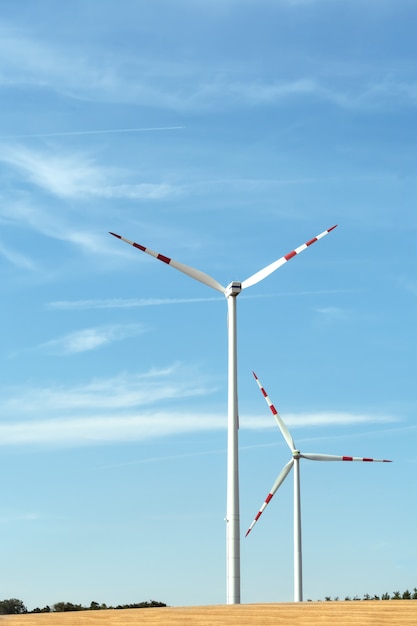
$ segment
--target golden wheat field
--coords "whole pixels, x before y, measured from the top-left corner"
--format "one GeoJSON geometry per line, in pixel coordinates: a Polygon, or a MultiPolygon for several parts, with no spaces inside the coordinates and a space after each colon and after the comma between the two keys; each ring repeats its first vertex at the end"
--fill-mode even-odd
{"type": "Polygon", "coordinates": [[[399,626],[417,625],[417,601],[386,601],[309,602],[305,603],[256,604],[228,606],[226,605],[199,607],[177,607],[113,610],[4,616],[0,618],[0,623],[5,626],[122,626],[146,625],[173,626],[261,626],[275,625],[290,626],[296,625],[316,626],[326,624],[338,626],[352,625],[363,626],[371,625],[378,626],[392,625],[399,626]]]}

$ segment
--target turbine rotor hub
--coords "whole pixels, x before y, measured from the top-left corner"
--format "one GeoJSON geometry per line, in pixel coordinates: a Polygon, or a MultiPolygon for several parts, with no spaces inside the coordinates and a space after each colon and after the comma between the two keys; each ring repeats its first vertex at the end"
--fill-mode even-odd
{"type": "Polygon", "coordinates": [[[241,282],[236,281],[232,281],[226,288],[225,292],[225,296],[227,297],[232,296],[230,297],[235,297],[240,293],[242,289],[242,285],[241,282]]]}

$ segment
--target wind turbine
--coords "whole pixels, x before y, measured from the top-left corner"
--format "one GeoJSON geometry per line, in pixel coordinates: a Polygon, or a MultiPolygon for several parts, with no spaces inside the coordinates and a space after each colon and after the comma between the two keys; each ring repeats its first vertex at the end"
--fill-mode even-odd
{"type": "Polygon", "coordinates": [[[119,239],[169,265],[189,276],[218,291],[226,297],[228,308],[228,433],[227,456],[227,493],[226,516],[226,559],[227,581],[227,604],[240,604],[240,537],[239,504],[238,449],[238,404],[237,381],[237,348],[236,325],[236,298],[243,289],[255,285],[295,256],[332,231],[337,224],[267,266],[242,282],[232,281],[226,288],[209,275],[187,265],[181,263],[112,232],[109,233],[119,239]]]}
{"type": "Polygon", "coordinates": [[[325,454],[309,453],[301,453],[296,447],[292,437],[289,431],[259,380],[254,371],[253,374],[256,381],[265,399],[292,454],[292,458],[284,467],[278,476],[264,502],[245,535],[249,534],[268,504],[291,470],[294,466],[294,602],[301,602],[303,598],[302,595],[302,557],[301,524],[300,485],[300,475],[299,462],[301,458],[317,461],[332,461],[391,462],[387,460],[346,456],[338,456],[325,454]]]}

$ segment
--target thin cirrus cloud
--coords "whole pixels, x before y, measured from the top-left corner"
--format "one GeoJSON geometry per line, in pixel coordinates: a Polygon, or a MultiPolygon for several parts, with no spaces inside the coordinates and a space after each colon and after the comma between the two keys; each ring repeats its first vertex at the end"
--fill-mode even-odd
{"type": "MultiPolygon", "coordinates": [[[[46,204],[36,203],[33,198],[27,197],[14,199],[0,198],[0,222],[15,227],[29,229],[44,236],[61,242],[65,242],[82,253],[97,260],[99,258],[101,264],[108,262],[109,257],[116,257],[125,258],[129,256],[125,247],[111,245],[110,239],[105,228],[100,231],[92,224],[87,223],[88,215],[82,226],[75,222],[69,212],[74,209],[74,204],[69,208],[61,205],[61,211],[57,211],[55,206],[50,207],[46,204]]],[[[39,269],[45,274],[51,275],[56,268],[42,267],[42,261],[32,260],[21,253],[18,241],[15,248],[0,242],[0,254],[11,264],[22,269],[30,270],[39,269]]],[[[42,249],[38,248],[31,251],[34,257],[42,256],[42,249]]]]}
{"type": "Polygon", "coordinates": [[[12,249],[1,242],[0,243],[0,256],[2,256],[12,265],[20,269],[32,271],[37,271],[38,268],[35,262],[27,256],[18,251],[12,249]]]}
{"type": "MultiPolygon", "coordinates": [[[[46,306],[51,309],[60,310],[82,310],[105,309],[119,309],[136,308],[152,306],[161,306],[183,304],[221,301],[217,295],[212,297],[196,298],[127,298],[125,299],[117,298],[86,300],[65,300],[49,302],[46,306]]],[[[330,290],[299,291],[263,294],[245,294],[245,299],[264,299],[282,297],[296,297],[321,294],[357,293],[358,289],[328,289],[330,290]]],[[[339,318],[345,317],[345,312],[341,309],[334,307],[316,309],[316,312],[324,316],[339,318]]]]}
{"type": "MultiPolygon", "coordinates": [[[[104,444],[114,442],[146,441],[147,440],[182,434],[226,430],[226,416],[222,413],[199,413],[195,411],[159,411],[128,415],[120,413],[93,416],[77,411],[77,416],[63,417],[48,419],[25,420],[0,424],[0,446],[26,445],[77,446],[104,444]]],[[[323,413],[309,415],[289,417],[288,424],[294,426],[293,419],[297,426],[336,426],[365,424],[371,422],[387,423],[394,420],[364,415],[323,413]]],[[[248,417],[242,421],[242,427],[259,430],[273,428],[270,420],[248,417]]]]}
{"type": "Polygon", "coordinates": [[[320,315],[322,320],[328,323],[342,321],[347,319],[348,315],[345,310],[338,307],[334,307],[330,306],[331,307],[326,307],[316,308],[315,311],[320,315]]]}
{"type": "Polygon", "coordinates": [[[26,445],[30,444],[49,445],[81,446],[117,442],[142,441],[152,438],[164,437],[177,434],[221,429],[224,421],[224,416],[216,415],[196,415],[195,412],[187,413],[156,412],[152,414],[138,415],[91,416],[80,414],[75,417],[59,418],[48,420],[41,419],[27,422],[0,424],[0,445],[26,445]]]}
{"type": "Polygon", "coordinates": [[[80,130],[53,132],[19,134],[0,136],[0,139],[38,138],[62,137],[71,136],[97,135],[106,134],[113,134],[136,133],[144,132],[165,131],[185,129],[185,126],[165,126],[163,127],[154,127],[132,128],[126,128],[86,130],[80,130]]]}
{"type": "Polygon", "coordinates": [[[93,92],[95,88],[105,92],[111,90],[116,77],[111,70],[105,67],[103,63],[93,61],[90,55],[79,51],[70,46],[66,47],[52,44],[14,28],[12,24],[2,25],[0,32],[0,66],[2,70],[0,77],[0,84],[5,87],[16,85],[22,85],[45,88],[70,96],[75,96],[87,91],[93,92]]]}
{"type": "Polygon", "coordinates": [[[38,346],[38,350],[60,355],[69,355],[94,350],[114,342],[122,340],[126,338],[142,334],[147,331],[142,325],[134,324],[113,324],[79,330],[68,334],[62,337],[45,342],[38,346]]]}
{"type": "Polygon", "coordinates": [[[173,434],[221,428],[224,422],[224,415],[210,414],[196,415],[194,411],[163,410],[163,402],[206,396],[216,390],[213,384],[198,375],[198,368],[189,368],[175,364],[163,369],[153,369],[141,374],[120,374],[111,378],[94,379],[86,384],[67,386],[28,387],[27,385],[1,390],[2,416],[0,423],[0,445],[87,445],[117,441],[141,440],[173,434]],[[158,405],[154,412],[151,405],[158,405]]]}
{"type": "Polygon", "coordinates": [[[207,302],[212,301],[220,301],[217,295],[212,297],[198,298],[156,298],[106,299],[89,300],[67,301],[57,301],[47,304],[48,308],[59,310],[79,310],[102,309],[134,308],[152,306],[159,306],[207,302]]]}
{"type": "MultiPolygon", "coordinates": [[[[60,446],[76,446],[95,445],[116,442],[142,441],[180,434],[225,430],[227,421],[225,411],[189,410],[190,399],[209,397],[218,391],[216,383],[198,373],[198,367],[185,366],[177,363],[161,369],[155,369],[139,374],[122,373],[110,378],[96,378],[87,383],[69,386],[57,385],[32,387],[27,385],[1,390],[2,417],[0,423],[0,446],[37,445],[60,446]]],[[[374,414],[324,411],[286,415],[286,423],[293,428],[306,427],[319,428],[394,422],[396,417],[374,414]]],[[[246,415],[241,417],[241,428],[249,430],[275,429],[276,425],[270,416],[246,415]]]]}
{"type": "MultiPolygon", "coordinates": [[[[84,253],[96,255],[111,255],[122,257],[127,256],[124,248],[107,245],[108,238],[105,233],[98,233],[96,228],[85,225],[81,228],[74,225],[64,210],[60,212],[52,210],[45,206],[35,204],[31,199],[26,198],[22,200],[0,202],[0,221],[9,225],[31,230],[49,238],[68,243],[79,249],[84,253]]],[[[0,248],[0,254],[11,263],[23,269],[37,269],[36,261],[30,259],[15,249],[1,243],[0,248]]],[[[33,249],[33,255],[38,254],[33,249]]]]}
{"type": "Polygon", "coordinates": [[[40,514],[31,512],[29,513],[6,512],[0,514],[0,524],[13,524],[23,522],[23,523],[28,522],[35,522],[41,519],[40,514]]]}
{"type": "Polygon", "coordinates": [[[122,373],[109,378],[94,378],[89,383],[71,385],[33,386],[26,385],[22,388],[18,387],[1,390],[2,417],[15,421],[20,416],[32,417],[38,413],[43,416],[59,416],[64,417],[75,412],[82,412],[88,417],[114,411],[122,412],[134,408],[143,410],[143,407],[169,400],[203,396],[213,392],[216,388],[213,384],[198,375],[198,367],[188,368],[178,363],[162,368],[152,369],[145,373],[135,374],[122,373]]]}
{"type": "Polygon", "coordinates": [[[49,194],[62,198],[73,198],[77,199],[93,197],[108,198],[147,199],[155,200],[178,194],[180,190],[165,182],[159,183],[143,182],[132,184],[122,183],[119,179],[125,177],[127,173],[117,168],[105,167],[97,164],[94,158],[82,153],[64,153],[61,149],[59,152],[34,150],[23,146],[2,145],[0,149],[0,160],[25,177],[28,181],[49,194]]]}
{"type": "MultiPolygon", "coordinates": [[[[126,102],[178,111],[189,111],[232,106],[274,105],[291,98],[317,98],[341,108],[364,108],[416,101],[413,77],[381,82],[379,68],[368,69],[364,74],[363,66],[356,66],[350,62],[344,70],[340,68],[336,76],[345,75],[343,86],[338,83],[337,78],[320,76],[322,63],[319,58],[309,76],[300,76],[295,69],[293,75],[281,79],[259,80],[259,72],[256,65],[252,76],[249,68],[236,66],[227,68],[207,65],[204,60],[185,63],[183,59],[161,62],[151,57],[144,58],[140,55],[134,61],[122,52],[117,55],[112,47],[111,57],[103,51],[88,46],[82,50],[61,43],[42,41],[25,33],[3,27],[0,31],[0,84],[6,88],[17,84],[46,89],[71,97],[107,102],[126,102]]],[[[287,0],[288,4],[296,6],[305,4],[308,0],[287,0]]]]}

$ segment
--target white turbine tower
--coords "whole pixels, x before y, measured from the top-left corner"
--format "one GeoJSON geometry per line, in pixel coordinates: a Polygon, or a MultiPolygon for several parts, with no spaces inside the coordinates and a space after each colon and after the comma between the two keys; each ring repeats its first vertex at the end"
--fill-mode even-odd
{"type": "Polygon", "coordinates": [[[262,514],[268,504],[293,467],[294,467],[294,602],[301,602],[303,598],[302,587],[302,557],[301,524],[300,485],[300,479],[299,462],[301,458],[317,461],[332,461],[391,462],[387,460],[368,458],[362,458],[347,456],[338,456],[325,454],[309,453],[302,453],[297,449],[289,431],[270,399],[255,373],[253,372],[256,381],[265,399],[292,454],[292,458],[284,467],[278,476],[264,502],[248,530],[246,536],[250,533],[255,524],[262,514]]]}
{"type": "Polygon", "coordinates": [[[335,225],[264,268],[242,282],[232,281],[226,288],[208,275],[196,269],[181,263],[112,232],[109,233],[119,239],[171,266],[189,276],[218,291],[226,297],[228,306],[228,428],[227,461],[227,489],[226,524],[227,604],[240,604],[240,534],[239,511],[238,443],[238,404],[237,381],[237,352],[236,329],[236,298],[242,290],[257,283],[337,227],[335,225]]]}

